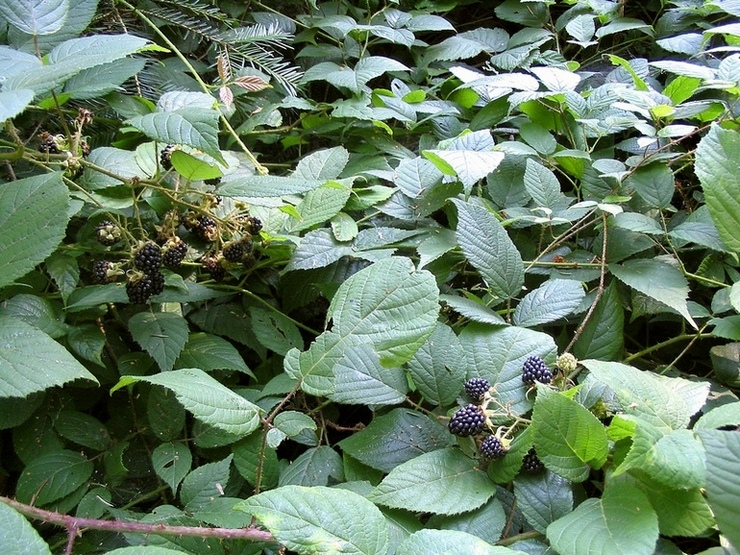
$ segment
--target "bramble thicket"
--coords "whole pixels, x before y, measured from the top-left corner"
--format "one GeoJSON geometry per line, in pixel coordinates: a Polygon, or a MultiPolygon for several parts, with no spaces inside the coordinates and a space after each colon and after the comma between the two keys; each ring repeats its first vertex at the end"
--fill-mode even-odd
{"type": "Polygon", "coordinates": [[[3,554],[228,555],[272,554],[730,555],[740,550],[740,4],[737,0],[365,0],[361,2],[190,0],[0,0],[0,550],[3,554]]]}

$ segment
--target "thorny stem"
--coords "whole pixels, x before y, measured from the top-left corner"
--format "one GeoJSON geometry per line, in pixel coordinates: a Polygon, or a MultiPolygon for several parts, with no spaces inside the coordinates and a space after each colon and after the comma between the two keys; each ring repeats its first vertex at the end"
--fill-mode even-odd
{"type": "Polygon", "coordinates": [[[599,283],[594,300],[585,316],[576,330],[570,342],[564,351],[569,353],[582,333],[597,307],[605,289],[606,262],[608,239],[608,228],[606,220],[606,214],[602,213],[601,217],[603,230],[602,247],[601,259],[600,262],[601,266],[599,279],[599,283]]]}
{"type": "Polygon", "coordinates": [[[139,522],[131,522],[82,518],[41,509],[0,495],[0,501],[27,517],[66,528],[68,532],[67,553],[71,553],[72,543],[83,529],[91,529],[119,533],[152,534],[170,536],[182,536],[231,540],[237,539],[268,542],[275,539],[271,533],[254,527],[240,528],[215,528],[195,526],[176,526],[161,524],[150,524],[139,522]]]}

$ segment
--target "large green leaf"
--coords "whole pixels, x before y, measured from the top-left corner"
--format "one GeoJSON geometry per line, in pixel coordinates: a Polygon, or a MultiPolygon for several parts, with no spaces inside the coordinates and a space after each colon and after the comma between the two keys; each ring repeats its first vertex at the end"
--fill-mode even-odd
{"type": "Polygon", "coordinates": [[[342,357],[334,367],[334,374],[333,391],[326,396],[338,403],[378,406],[400,404],[405,400],[408,387],[405,374],[401,368],[385,368],[381,366],[379,357],[370,344],[363,344],[346,349],[342,357]]]}
{"type": "Polygon", "coordinates": [[[460,392],[460,385],[465,379],[464,357],[458,337],[450,327],[439,322],[433,333],[406,365],[410,376],[419,391],[428,401],[441,406],[447,406],[453,403],[460,392]]]}
{"type": "Polygon", "coordinates": [[[73,380],[84,379],[97,383],[97,379],[65,349],[43,332],[14,317],[4,315],[0,315],[0,397],[25,397],[29,394],[62,385],[73,380]]]}
{"type": "Polygon", "coordinates": [[[608,452],[608,441],[606,432],[600,421],[588,410],[563,394],[554,392],[546,386],[538,386],[536,399],[532,416],[533,440],[539,457],[550,470],[572,481],[582,481],[587,478],[592,468],[600,468],[605,463],[608,452]]]}
{"type": "Polygon", "coordinates": [[[333,369],[347,348],[363,344],[372,345],[380,358],[380,364],[385,367],[397,366],[408,361],[434,330],[439,308],[437,300],[438,290],[433,275],[426,271],[416,271],[408,258],[392,257],[381,261],[353,275],[340,286],[331,303],[329,311],[333,321],[332,330],[319,336],[307,351],[300,353],[295,348],[288,352],[285,359],[285,370],[294,378],[302,378],[304,391],[316,395],[327,395],[333,391],[333,369]]]}
{"type": "Polygon", "coordinates": [[[199,368],[206,371],[219,370],[233,370],[253,375],[236,348],[226,340],[221,337],[205,333],[194,333],[189,335],[184,348],[177,359],[176,366],[181,367],[190,367],[199,368]]]}
{"type": "Polygon", "coordinates": [[[10,25],[25,33],[32,35],[45,35],[52,34],[58,31],[64,26],[69,9],[69,0],[0,0],[0,13],[10,25]]]}
{"type": "Polygon", "coordinates": [[[184,107],[169,111],[160,111],[131,118],[126,123],[138,129],[149,137],[167,144],[183,144],[199,149],[225,164],[218,143],[218,126],[219,114],[216,110],[198,107],[184,107]]]}
{"type": "Polygon", "coordinates": [[[464,202],[458,199],[452,199],[458,210],[457,238],[463,252],[471,264],[478,270],[493,294],[503,299],[516,296],[520,291],[524,281],[524,267],[520,253],[496,217],[482,206],[464,202]]]}
{"type": "Polygon", "coordinates": [[[388,553],[389,537],[386,521],[380,510],[365,498],[351,491],[319,487],[285,486],[252,497],[234,507],[253,515],[287,548],[300,554],[329,553],[365,555],[376,555],[388,553]]]}
{"type": "Polygon", "coordinates": [[[390,71],[409,71],[408,67],[396,60],[380,56],[367,56],[358,61],[353,69],[346,66],[341,66],[333,62],[323,62],[316,65],[307,70],[303,77],[303,82],[309,82],[315,80],[324,80],[337,87],[346,88],[356,94],[368,89],[365,84],[372,79],[390,71]]]}
{"type": "Polygon", "coordinates": [[[691,417],[701,409],[709,392],[709,384],[705,382],[691,382],[682,378],[666,378],[651,372],[641,371],[623,363],[599,361],[590,359],[580,361],[597,380],[607,385],[613,390],[625,413],[644,420],[664,432],[687,427],[691,417]]]}
{"type": "Polygon", "coordinates": [[[622,282],[636,290],[668,306],[683,316],[693,327],[697,328],[696,324],[688,311],[687,299],[689,290],[688,282],[680,270],[669,264],[656,259],[633,259],[620,264],[609,264],[609,271],[622,282]]]}
{"type": "Polygon", "coordinates": [[[180,500],[189,512],[201,510],[209,505],[213,499],[223,494],[223,486],[228,483],[230,474],[233,455],[230,455],[219,461],[201,465],[188,474],[183,481],[180,490],[180,500]]]}
{"type": "Polygon", "coordinates": [[[401,408],[397,408],[373,420],[365,429],[353,434],[340,442],[343,452],[371,467],[388,473],[399,465],[425,453],[432,452],[451,445],[454,439],[441,424],[418,412],[401,408]]]}
{"type": "Polygon", "coordinates": [[[327,486],[332,482],[344,482],[344,475],[342,457],[331,447],[324,445],[308,449],[287,467],[283,468],[280,475],[279,486],[289,485],[310,486],[327,486]]]}
{"type": "Polygon", "coordinates": [[[735,252],[740,252],[740,172],[738,172],[738,158],[740,158],[740,133],[734,130],[724,129],[714,123],[709,132],[699,143],[696,153],[695,171],[702,185],[707,206],[721,238],[726,245],[735,252]]]}
{"type": "Polygon", "coordinates": [[[151,455],[152,463],[152,467],[157,475],[170,487],[173,493],[177,493],[177,488],[180,483],[190,471],[192,462],[192,456],[187,445],[183,443],[163,443],[154,448],[151,455]]]}
{"type": "Polygon", "coordinates": [[[302,180],[317,180],[324,182],[338,178],[342,171],[346,166],[349,160],[349,151],[341,146],[316,151],[302,158],[297,165],[293,177],[302,180]]]}
{"type": "Polygon", "coordinates": [[[24,111],[27,106],[32,102],[34,94],[32,90],[28,89],[18,89],[20,90],[0,91],[0,123],[4,122],[8,119],[14,117],[24,111]]]}
{"type": "Polygon", "coordinates": [[[437,514],[455,514],[475,509],[481,506],[495,494],[496,487],[486,474],[478,468],[476,462],[455,448],[447,448],[423,454],[393,469],[369,496],[370,500],[389,507],[421,512],[431,512],[437,514]]]}
{"type": "Polygon", "coordinates": [[[657,517],[644,493],[634,487],[620,484],[619,487],[607,488],[602,499],[589,498],[579,505],[574,511],[549,525],[547,529],[547,537],[554,549],[561,555],[581,555],[585,553],[597,553],[605,555],[653,555],[659,534],[657,517]]]}
{"type": "Polygon", "coordinates": [[[258,407],[232,391],[201,370],[197,369],[181,369],[150,376],[123,376],[112,390],[112,392],[122,387],[141,381],[162,386],[174,392],[180,403],[198,419],[204,423],[234,435],[245,436],[255,430],[260,424],[260,411],[258,407]]]}
{"type": "Polygon", "coordinates": [[[52,555],[49,547],[36,530],[22,515],[4,503],[0,502],[0,548],[5,553],[15,555],[52,555]]]}
{"type": "Polygon", "coordinates": [[[572,511],[574,502],[573,488],[571,482],[559,476],[547,472],[534,475],[521,474],[514,482],[514,491],[519,509],[530,524],[539,532],[545,534],[548,525],[572,511]]]}
{"type": "Polygon", "coordinates": [[[177,358],[183,349],[188,339],[188,325],[186,320],[178,314],[165,312],[140,312],[129,320],[129,330],[136,342],[152,356],[162,370],[167,371],[172,369],[177,358]]]}
{"type": "Polygon", "coordinates": [[[13,181],[12,185],[4,184],[0,189],[0,269],[0,287],[7,285],[28,272],[50,255],[64,237],[68,220],[69,193],[62,181],[62,173],[54,172],[13,181]]]}
{"type": "Polygon", "coordinates": [[[586,359],[613,360],[619,358],[622,352],[624,341],[624,311],[619,294],[616,280],[613,280],[605,289],[595,309],[591,314],[573,348],[573,354],[580,359],[586,359]]]}
{"type": "Polygon", "coordinates": [[[292,222],[288,227],[291,232],[301,231],[323,223],[329,220],[340,212],[351,195],[351,189],[343,186],[336,182],[329,183],[308,192],[296,208],[299,219],[292,222]]]}
{"type": "Polygon", "coordinates": [[[400,555],[428,555],[432,553],[442,555],[524,555],[523,552],[499,546],[494,546],[471,534],[465,532],[452,530],[430,530],[416,531],[400,544],[395,554],[400,555]]]}
{"type": "Polygon", "coordinates": [[[83,485],[92,475],[94,468],[93,463],[80,453],[66,450],[61,450],[42,455],[32,460],[26,467],[20,477],[16,489],[16,498],[23,503],[33,503],[39,505],[46,505],[58,500],[72,493],[83,485]]]}
{"type": "Polygon", "coordinates": [[[709,503],[713,510],[721,532],[731,543],[736,549],[740,549],[740,484],[737,479],[737,470],[740,464],[740,435],[736,432],[730,432],[715,430],[700,430],[699,435],[703,443],[706,453],[707,476],[706,493],[709,503]]]}
{"type": "Polygon", "coordinates": [[[516,307],[513,317],[514,324],[518,326],[529,327],[553,321],[568,315],[578,307],[585,296],[585,292],[581,283],[575,280],[555,279],[546,282],[536,289],[528,293],[516,307]]]}

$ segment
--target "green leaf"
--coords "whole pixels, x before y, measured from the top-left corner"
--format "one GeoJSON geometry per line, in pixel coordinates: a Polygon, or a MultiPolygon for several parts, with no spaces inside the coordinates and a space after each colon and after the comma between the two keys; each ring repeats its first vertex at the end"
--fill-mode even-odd
{"type": "Polygon", "coordinates": [[[15,317],[55,338],[62,336],[66,333],[71,333],[74,328],[70,328],[63,323],[62,319],[63,315],[59,313],[59,307],[54,305],[46,298],[28,294],[18,294],[4,301],[0,307],[0,314],[15,317]]]}
{"type": "Polygon", "coordinates": [[[61,450],[42,455],[32,460],[25,468],[18,480],[16,491],[16,497],[19,502],[41,506],[47,505],[61,499],[77,490],[91,478],[94,468],[93,463],[80,453],[66,450],[61,450]]]}
{"type": "Polygon", "coordinates": [[[24,111],[28,105],[32,102],[34,95],[33,91],[28,89],[18,89],[20,90],[0,91],[0,123],[4,122],[8,119],[12,118],[24,111]]]}
{"type": "Polygon", "coordinates": [[[540,533],[545,534],[548,525],[556,520],[569,514],[573,509],[574,501],[573,488],[569,481],[559,476],[548,473],[541,473],[537,475],[531,475],[521,474],[514,482],[514,492],[517,502],[517,506],[529,523],[540,533]]]}
{"type": "Polygon", "coordinates": [[[86,360],[94,363],[101,367],[106,367],[102,359],[102,354],[106,344],[106,338],[104,333],[96,326],[92,324],[80,324],[70,328],[67,338],[67,342],[70,349],[80,357],[86,360]]]}
{"type": "Polygon", "coordinates": [[[175,550],[158,546],[146,545],[148,546],[134,546],[119,548],[107,552],[107,555],[182,555],[183,551],[179,549],[175,550]]]}
{"type": "Polygon", "coordinates": [[[487,379],[496,390],[498,401],[505,406],[515,415],[523,415],[532,408],[532,396],[527,394],[527,387],[522,381],[522,367],[526,359],[531,356],[539,356],[549,363],[554,363],[557,350],[552,337],[547,334],[515,326],[493,328],[487,325],[473,324],[466,327],[460,335],[461,348],[467,357],[468,378],[479,376],[487,379]]]}
{"type": "Polygon", "coordinates": [[[49,547],[36,530],[22,515],[4,503],[0,501],[0,543],[5,553],[15,555],[52,555],[49,547]]]}
{"type": "Polygon", "coordinates": [[[0,315],[0,397],[25,397],[29,394],[53,387],[60,386],[77,379],[86,379],[98,384],[97,379],[68,352],[60,345],[43,332],[14,317],[4,315],[0,315]]]}
{"type": "Polygon", "coordinates": [[[275,450],[270,448],[263,450],[262,445],[263,438],[262,433],[256,432],[241,440],[232,446],[232,451],[234,455],[234,464],[240,475],[252,485],[256,485],[260,476],[262,487],[269,489],[277,486],[279,475],[278,459],[275,450]]]}
{"type": "Polygon", "coordinates": [[[657,517],[644,493],[634,487],[620,484],[619,488],[607,488],[602,499],[590,498],[579,505],[574,511],[549,525],[547,529],[547,537],[555,550],[561,555],[580,555],[586,553],[643,555],[653,555],[659,532],[657,517]]]}
{"type": "Polygon", "coordinates": [[[208,180],[222,177],[222,171],[216,166],[208,163],[180,149],[176,149],[171,154],[171,161],[172,165],[177,172],[188,180],[208,180]]]}
{"type": "Polygon", "coordinates": [[[737,170],[737,161],[740,156],[740,135],[737,131],[721,128],[717,124],[713,124],[708,134],[703,137],[696,150],[695,172],[701,183],[704,193],[706,204],[723,241],[733,252],[740,252],[740,175],[737,170]]]}
{"type": "Polygon", "coordinates": [[[258,407],[232,391],[201,370],[197,369],[181,369],[150,376],[123,376],[110,392],[113,392],[122,387],[141,381],[162,386],[174,392],[180,403],[200,421],[234,435],[245,436],[258,428],[260,423],[259,416],[261,411],[258,407]]]}
{"type": "Polygon", "coordinates": [[[561,190],[559,181],[553,172],[538,162],[530,158],[526,162],[526,167],[524,175],[524,184],[527,191],[532,198],[537,208],[538,207],[553,209],[563,204],[564,196],[561,190]]]}
{"type": "Polygon", "coordinates": [[[178,314],[165,312],[140,312],[132,317],[129,321],[129,329],[134,339],[158,364],[163,371],[168,371],[172,369],[177,358],[183,349],[188,339],[188,325],[186,320],[178,314]]]}
{"type": "Polygon", "coordinates": [[[706,493],[707,499],[713,511],[721,533],[728,539],[735,549],[740,549],[740,484],[737,480],[737,469],[740,464],[740,433],[715,430],[702,430],[698,432],[706,452],[706,462],[707,476],[706,493]]]}
{"type": "Polygon", "coordinates": [[[582,283],[574,280],[560,279],[554,279],[546,282],[538,288],[527,294],[516,307],[513,317],[514,324],[523,327],[530,327],[541,324],[551,322],[568,315],[578,307],[585,296],[585,292],[582,283]]]}
{"type": "Polygon", "coordinates": [[[608,452],[608,439],[603,425],[590,411],[561,393],[554,392],[546,386],[538,386],[536,399],[532,416],[533,440],[538,455],[546,467],[559,475],[572,481],[580,482],[588,478],[591,468],[599,469],[605,463],[608,452]]]}
{"type": "Polygon", "coordinates": [[[689,288],[688,283],[680,270],[673,266],[657,259],[630,259],[621,264],[609,264],[608,267],[610,272],[623,283],[673,309],[681,315],[696,329],[699,329],[690,314],[687,303],[689,288]]]}
{"type": "Polygon", "coordinates": [[[332,331],[321,334],[306,352],[299,353],[296,348],[288,352],[285,359],[285,369],[291,377],[303,380],[302,387],[306,392],[315,395],[327,395],[333,391],[333,369],[348,348],[362,344],[371,344],[380,358],[380,364],[385,367],[397,366],[408,361],[434,330],[439,309],[437,301],[438,291],[433,275],[426,271],[416,271],[408,258],[392,257],[380,261],[353,275],[340,286],[332,300],[329,311],[333,321],[332,331]]]}
{"type": "Polygon", "coordinates": [[[251,307],[249,311],[252,322],[252,331],[261,344],[267,348],[281,355],[283,355],[293,348],[299,348],[303,346],[304,342],[299,330],[293,321],[279,312],[271,311],[255,307],[251,307]]]}
{"type": "Polygon", "coordinates": [[[225,165],[218,143],[218,125],[219,113],[215,110],[196,107],[186,107],[170,111],[147,114],[129,119],[126,123],[136,128],[149,137],[167,144],[184,144],[200,150],[211,156],[225,165]]]}
{"type": "Polygon", "coordinates": [[[152,467],[157,475],[170,487],[173,493],[177,492],[178,485],[187,476],[190,471],[192,463],[192,455],[187,445],[183,443],[163,443],[154,448],[151,455],[152,463],[152,467]]]}
{"type": "Polygon", "coordinates": [[[64,410],[58,413],[54,422],[54,426],[59,435],[79,445],[98,451],[103,451],[109,447],[111,440],[110,435],[105,425],[96,418],[88,414],[73,410],[64,410]]]}
{"type": "Polygon", "coordinates": [[[621,357],[624,339],[624,311],[617,287],[617,282],[614,280],[606,287],[602,296],[573,347],[573,354],[579,359],[588,359],[613,360],[621,357]]]}
{"type": "Polygon", "coordinates": [[[344,482],[343,466],[341,456],[331,447],[325,445],[310,448],[301,455],[281,472],[279,486],[291,485],[308,486],[327,486],[331,482],[344,482]]]}
{"type": "Polygon", "coordinates": [[[476,510],[456,515],[432,515],[426,523],[426,527],[444,530],[465,532],[491,544],[498,542],[507,523],[507,514],[502,503],[498,498],[494,497],[487,503],[476,510]]]}
{"type": "Polygon", "coordinates": [[[389,472],[399,465],[426,453],[450,446],[454,440],[445,427],[421,413],[401,408],[397,408],[384,415],[376,417],[366,428],[342,440],[339,444],[343,451],[366,465],[384,472],[389,472]]]}
{"type": "Polygon", "coordinates": [[[464,189],[469,192],[476,183],[484,178],[495,170],[504,158],[504,152],[463,150],[426,150],[421,153],[438,168],[443,174],[456,176],[463,185],[464,189]]]}
{"type": "Polygon", "coordinates": [[[421,455],[393,469],[369,496],[371,501],[390,507],[422,512],[429,512],[437,514],[455,514],[475,509],[481,506],[495,494],[495,486],[484,472],[478,468],[476,462],[454,447],[435,451],[421,455]]]}
{"type": "Polygon", "coordinates": [[[702,415],[696,422],[694,426],[694,430],[719,428],[720,427],[730,425],[740,425],[740,402],[735,401],[712,409],[702,415]]]}
{"type": "Polygon", "coordinates": [[[493,294],[503,299],[516,296],[521,290],[524,280],[524,265],[518,250],[494,215],[481,206],[464,202],[458,199],[452,199],[458,210],[457,238],[463,252],[472,265],[478,270],[493,294]]]}
{"type": "Polygon", "coordinates": [[[296,270],[306,270],[319,268],[327,266],[346,256],[352,256],[356,254],[355,250],[348,244],[337,241],[332,233],[330,229],[318,229],[307,233],[301,240],[299,247],[294,253],[286,269],[289,271],[296,270]]]}
{"type": "Polygon", "coordinates": [[[260,523],[271,532],[282,545],[300,554],[327,553],[374,555],[387,553],[389,546],[389,536],[386,521],[380,510],[364,497],[350,491],[319,487],[285,486],[252,497],[234,507],[255,516],[260,523]]]}
{"type": "Polygon", "coordinates": [[[276,416],[272,424],[280,430],[288,437],[294,437],[306,430],[316,430],[317,426],[314,420],[308,415],[295,411],[283,411],[276,416]]]}
{"type": "Polygon", "coordinates": [[[339,146],[314,152],[301,159],[297,165],[292,178],[311,181],[316,180],[322,183],[338,178],[342,171],[346,166],[349,160],[349,151],[343,147],[339,146]]]}
{"type": "Polygon", "coordinates": [[[236,348],[230,343],[221,337],[205,333],[191,333],[184,348],[177,359],[176,366],[181,368],[186,367],[198,368],[205,371],[220,370],[233,370],[253,376],[253,375],[236,348]]]}
{"type": "Polygon", "coordinates": [[[318,224],[323,224],[339,213],[344,207],[352,192],[350,188],[344,187],[335,182],[328,183],[308,192],[296,208],[300,219],[292,221],[288,226],[290,232],[306,230],[318,224]]]}
{"type": "Polygon", "coordinates": [[[48,257],[63,239],[69,219],[69,192],[63,182],[61,172],[53,172],[14,181],[11,186],[6,184],[0,188],[0,236],[3,240],[0,244],[0,288],[5,286],[24,275],[48,257]]]}
{"type": "Polygon", "coordinates": [[[181,485],[180,494],[180,500],[188,512],[193,512],[201,510],[209,505],[213,499],[223,495],[223,490],[229,480],[231,464],[234,455],[229,455],[223,460],[202,465],[195,469],[186,476],[181,485]]]}
{"type": "Polygon", "coordinates": [[[651,372],[641,371],[625,364],[588,359],[579,361],[598,380],[613,390],[625,413],[644,420],[663,432],[687,427],[691,417],[701,409],[709,392],[709,384],[705,382],[694,382],[680,378],[667,378],[651,372]]]}
{"type": "Polygon", "coordinates": [[[377,406],[400,404],[406,399],[407,385],[405,374],[401,368],[385,368],[381,366],[379,357],[371,345],[365,344],[347,348],[343,355],[335,365],[333,370],[334,376],[333,391],[326,396],[337,403],[377,406]]]}
{"type": "Polygon", "coordinates": [[[406,367],[417,389],[427,401],[442,406],[447,406],[453,403],[460,392],[460,385],[465,379],[464,357],[458,337],[450,327],[438,322],[434,332],[408,363],[406,367]]]}
{"type": "Polygon", "coordinates": [[[58,31],[64,26],[69,9],[69,0],[0,0],[0,13],[10,25],[25,33],[32,35],[49,35],[58,31]]]}
{"type": "Polygon", "coordinates": [[[474,322],[489,324],[495,326],[507,324],[503,317],[486,306],[483,301],[468,292],[465,297],[445,294],[440,294],[440,301],[449,308],[474,322]]]}
{"type": "Polygon", "coordinates": [[[639,476],[640,489],[648,496],[650,503],[657,515],[661,534],[667,536],[678,536],[693,537],[705,535],[709,529],[715,525],[715,519],[703,493],[703,488],[683,489],[668,488],[645,477],[639,476]]]}
{"type": "Polygon", "coordinates": [[[410,71],[408,67],[396,60],[380,56],[368,56],[359,60],[353,69],[346,66],[341,66],[333,62],[322,62],[308,69],[303,76],[303,82],[308,82],[316,80],[324,80],[337,87],[346,88],[356,94],[369,90],[366,83],[372,79],[390,71],[410,71]]]}
{"type": "Polygon", "coordinates": [[[671,206],[671,202],[675,191],[675,181],[673,173],[667,165],[663,164],[651,164],[639,168],[624,181],[625,186],[634,189],[637,193],[649,206],[660,209],[665,209],[671,206]]]}
{"type": "Polygon", "coordinates": [[[494,546],[469,533],[452,530],[421,530],[414,533],[402,542],[396,551],[396,555],[428,555],[432,553],[450,555],[524,555],[522,552],[499,546],[494,546]]]}

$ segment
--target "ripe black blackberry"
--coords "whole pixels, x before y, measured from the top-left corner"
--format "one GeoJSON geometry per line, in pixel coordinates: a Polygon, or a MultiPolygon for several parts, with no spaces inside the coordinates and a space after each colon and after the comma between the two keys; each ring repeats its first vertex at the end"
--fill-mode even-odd
{"type": "Polygon", "coordinates": [[[112,246],[121,239],[121,230],[115,223],[109,220],[102,220],[96,227],[96,237],[99,243],[103,244],[105,246],[112,246]]]}
{"type": "Polygon", "coordinates": [[[485,420],[485,417],[480,407],[474,404],[470,404],[457,410],[452,416],[448,424],[448,429],[454,435],[464,437],[476,434],[482,431],[485,420]]]}
{"type": "Polygon", "coordinates": [[[147,276],[151,281],[151,295],[158,295],[164,291],[165,283],[165,276],[161,272],[157,271],[151,274],[147,274],[147,276]]]}
{"type": "Polygon", "coordinates": [[[108,270],[112,269],[112,264],[106,260],[96,260],[93,264],[92,272],[93,282],[97,284],[104,284],[108,283],[112,281],[108,274],[108,270]]]}
{"type": "Polygon", "coordinates": [[[164,147],[160,153],[160,164],[166,172],[172,168],[171,153],[176,149],[175,145],[169,144],[164,147]]]}
{"type": "Polygon", "coordinates": [[[253,216],[249,216],[246,220],[246,228],[248,232],[252,235],[257,235],[263,229],[263,225],[260,219],[253,216]]]}
{"type": "Polygon", "coordinates": [[[137,250],[134,256],[134,264],[136,268],[146,273],[152,274],[158,271],[162,264],[162,257],[161,248],[155,242],[148,242],[143,246],[137,250]]]}
{"type": "Polygon", "coordinates": [[[220,264],[220,260],[218,258],[211,256],[202,258],[201,262],[205,271],[209,274],[214,281],[220,281],[226,276],[226,271],[224,267],[220,264]]]}
{"type": "Polygon", "coordinates": [[[552,373],[541,357],[537,356],[530,356],[525,362],[523,366],[522,381],[526,384],[533,385],[537,382],[547,384],[551,382],[552,378],[552,373]]]}
{"type": "Polygon", "coordinates": [[[162,263],[166,268],[175,269],[179,268],[187,253],[189,245],[176,236],[168,240],[164,246],[162,258],[162,263]]]}
{"type": "Polygon", "coordinates": [[[490,387],[490,383],[485,378],[475,377],[465,382],[464,387],[467,394],[473,401],[480,401],[483,397],[490,387]]]}
{"type": "Polygon", "coordinates": [[[539,459],[533,446],[525,456],[523,460],[521,470],[526,473],[535,474],[543,471],[545,467],[539,459]]]}
{"type": "Polygon", "coordinates": [[[145,304],[153,294],[153,282],[151,276],[147,274],[129,276],[126,285],[126,290],[129,301],[133,304],[145,304]]]}
{"type": "Polygon", "coordinates": [[[240,262],[246,255],[250,254],[253,248],[253,243],[250,237],[246,236],[237,241],[231,242],[224,246],[222,253],[225,259],[230,262],[240,262]]]}
{"type": "Polygon", "coordinates": [[[506,450],[501,441],[497,436],[489,435],[480,443],[480,451],[484,458],[491,460],[499,459],[506,454],[506,450]]]}

